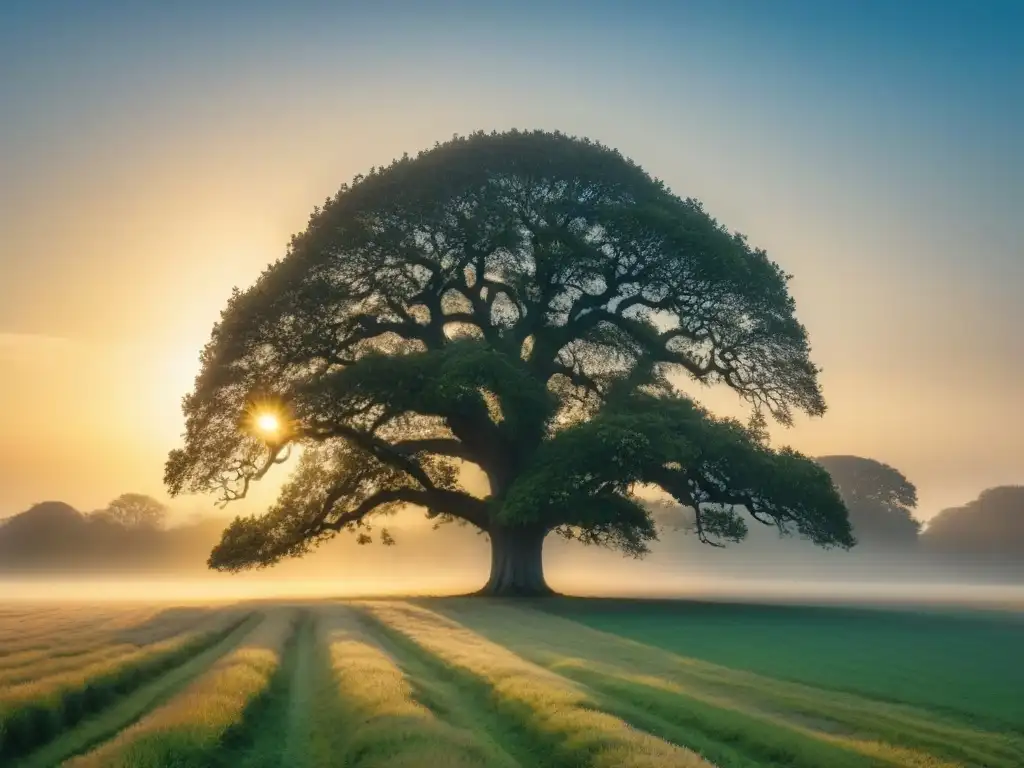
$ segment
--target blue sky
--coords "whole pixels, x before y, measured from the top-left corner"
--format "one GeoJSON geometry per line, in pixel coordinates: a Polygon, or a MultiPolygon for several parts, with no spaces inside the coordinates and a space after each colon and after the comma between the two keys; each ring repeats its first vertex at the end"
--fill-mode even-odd
{"type": "Polygon", "coordinates": [[[3,402],[54,403],[46,430],[26,416],[0,436],[0,513],[53,494],[88,507],[131,487],[159,493],[160,466],[179,429],[178,401],[194,373],[195,357],[233,284],[246,285],[304,223],[311,208],[356,172],[478,128],[541,127],[587,135],[619,148],[684,196],[697,196],[726,225],[744,232],[793,273],[799,314],[809,328],[832,411],[779,437],[811,453],[853,452],[892,462],[919,484],[924,515],[967,500],[987,485],[1023,481],[1024,438],[1006,426],[1024,423],[1024,301],[1024,2],[863,2],[491,3],[114,3],[5,2],[0,10],[0,227],[0,362],[15,372],[0,384],[3,402]],[[71,470],[61,483],[51,479],[54,450],[71,470]],[[54,340],[78,351],[54,356],[54,340]],[[79,400],[101,404],[82,415],[79,400]]]}

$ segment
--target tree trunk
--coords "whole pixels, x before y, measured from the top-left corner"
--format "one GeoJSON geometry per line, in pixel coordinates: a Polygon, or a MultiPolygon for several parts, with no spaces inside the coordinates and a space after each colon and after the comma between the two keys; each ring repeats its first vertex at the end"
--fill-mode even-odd
{"type": "Polygon", "coordinates": [[[489,532],[492,554],[490,577],[486,585],[477,594],[487,596],[512,597],[529,597],[554,595],[544,579],[542,556],[543,543],[547,530],[536,527],[502,527],[494,525],[489,532]]]}

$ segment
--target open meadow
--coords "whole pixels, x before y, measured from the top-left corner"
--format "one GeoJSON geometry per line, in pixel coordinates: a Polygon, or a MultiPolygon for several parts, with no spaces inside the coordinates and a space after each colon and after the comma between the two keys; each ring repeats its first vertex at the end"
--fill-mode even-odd
{"type": "Polygon", "coordinates": [[[493,766],[505,767],[776,766],[818,768],[982,766],[1004,768],[1024,767],[1024,615],[1016,612],[883,609],[554,598],[523,602],[454,598],[434,599],[261,602],[188,606],[12,604],[0,609],[0,765],[16,768],[130,766],[136,767],[493,766]]]}

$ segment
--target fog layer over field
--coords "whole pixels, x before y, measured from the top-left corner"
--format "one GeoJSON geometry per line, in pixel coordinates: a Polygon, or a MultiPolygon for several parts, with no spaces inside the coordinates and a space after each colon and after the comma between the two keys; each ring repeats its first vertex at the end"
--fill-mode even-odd
{"type": "MultiPolygon", "coordinates": [[[[709,548],[684,531],[667,530],[648,556],[640,561],[548,536],[545,549],[545,569],[553,588],[564,593],[587,595],[833,601],[981,603],[1024,606],[1024,569],[1011,559],[940,556],[913,548],[888,550],[865,546],[848,551],[820,550],[796,538],[780,539],[773,530],[754,528],[747,541],[724,548],[709,548]]],[[[0,593],[6,599],[223,600],[249,597],[412,594],[457,594],[475,590],[486,580],[490,555],[487,537],[457,526],[445,526],[435,531],[411,514],[399,516],[390,528],[395,546],[358,545],[351,537],[341,536],[301,560],[288,560],[265,570],[232,574],[209,571],[204,564],[210,548],[216,542],[217,524],[195,532],[195,539],[176,548],[174,558],[153,567],[117,562],[82,573],[56,567],[0,577],[0,593]]]]}

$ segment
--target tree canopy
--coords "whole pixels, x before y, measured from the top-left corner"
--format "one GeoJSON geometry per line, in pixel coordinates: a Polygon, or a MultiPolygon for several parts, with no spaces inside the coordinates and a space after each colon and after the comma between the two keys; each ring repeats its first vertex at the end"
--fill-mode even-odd
{"type": "Polygon", "coordinates": [[[917,505],[917,489],[898,469],[873,459],[846,455],[834,455],[816,459],[831,475],[848,510],[853,532],[860,543],[896,547],[912,546],[916,544],[921,524],[912,514],[917,505]]]}
{"type": "Polygon", "coordinates": [[[147,495],[138,493],[125,493],[110,502],[107,507],[92,513],[95,517],[116,523],[127,528],[159,528],[164,525],[168,511],[166,506],[160,502],[147,495]]]}
{"type": "Polygon", "coordinates": [[[211,556],[211,567],[232,570],[269,564],[304,552],[342,529],[369,538],[370,521],[403,505],[419,506],[436,522],[462,521],[489,533],[492,545],[491,593],[544,593],[540,547],[549,531],[641,556],[657,533],[648,510],[633,495],[638,485],[656,485],[696,512],[697,533],[708,543],[741,540],[746,530],[745,516],[828,547],[853,545],[846,511],[825,469],[795,452],[768,447],[762,413],[789,425],[796,411],[819,416],[826,410],[804,327],[797,320],[786,273],[763,252],[717,223],[694,199],[682,199],[615,150],[558,133],[513,131],[460,137],[357,178],[315,210],[307,227],[247,291],[235,291],[204,352],[194,391],[184,399],[186,443],[168,457],[165,479],[170,492],[216,492],[229,503],[298,449],[298,463],[279,500],[265,514],[236,518],[211,556]],[[750,425],[715,417],[678,390],[680,377],[731,387],[758,415],[750,425]],[[490,482],[487,496],[473,495],[458,482],[461,462],[479,465],[490,482]]]}
{"type": "Polygon", "coordinates": [[[943,510],[930,520],[922,535],[922,542],[928,550],[953,555],[1024,558],[1024,486],[1002,486],[983,491],[978,498],[962,506],[943,510]]]}

